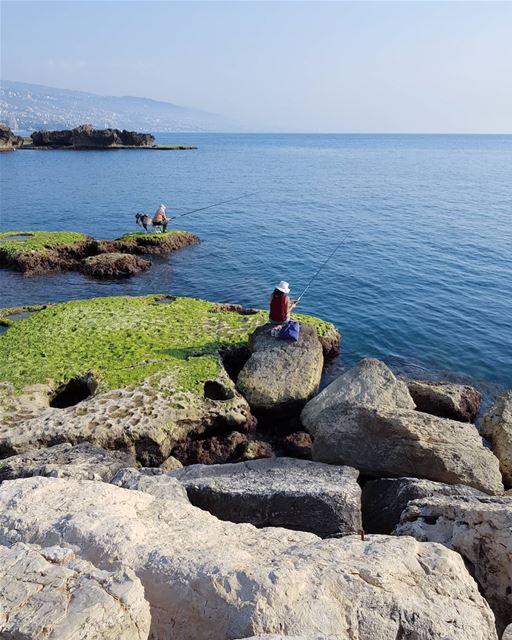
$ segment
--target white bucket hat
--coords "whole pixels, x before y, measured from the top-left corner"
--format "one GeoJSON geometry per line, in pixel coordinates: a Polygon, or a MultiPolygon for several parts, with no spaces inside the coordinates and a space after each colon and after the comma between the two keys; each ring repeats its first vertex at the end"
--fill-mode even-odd
{"type": "Polygon", "coordinates": [[[160,203],[160,207],[158,207],[165,210],[167,208],[165,204],[164,203],[160,203]]]}
{"type": "Polygon", "coordinates": [[[284,281],[280,281],[278,285],[277,284],[276,289],[286,294],[289,294],[290,292],[290,287],[288,282],[284,281]]]}

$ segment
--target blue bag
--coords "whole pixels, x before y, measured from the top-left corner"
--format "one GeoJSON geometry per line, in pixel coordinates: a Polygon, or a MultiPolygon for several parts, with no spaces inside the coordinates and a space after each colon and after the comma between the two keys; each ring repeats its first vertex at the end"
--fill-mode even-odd
{"type": "Polygon", "coordinates": [[[280,339],[285,340],[298,341],[300,334],[300,326],[299,322],[293,321],[287,321],[283,326],[278,337],[280,339]]]}

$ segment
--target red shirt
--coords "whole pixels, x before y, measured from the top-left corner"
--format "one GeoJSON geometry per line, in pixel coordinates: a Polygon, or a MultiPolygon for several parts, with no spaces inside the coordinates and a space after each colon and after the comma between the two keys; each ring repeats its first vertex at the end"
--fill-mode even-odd
{"type": "Polygon", "coordinates": [[[281,295],[273,294],[270,304],[270,311],[269,316],[270,320],[277,322],[283,322],[287,320],[288,297],[285,295],[281,295]]]}

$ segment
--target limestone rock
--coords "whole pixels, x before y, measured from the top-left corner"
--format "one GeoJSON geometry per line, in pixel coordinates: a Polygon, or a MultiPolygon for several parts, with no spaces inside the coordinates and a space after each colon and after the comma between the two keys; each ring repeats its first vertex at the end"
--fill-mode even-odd
{"type": "Polygon", "coordinates": [[[301,416],[302,423],[314,438],[312,459],[333,464],[343,464],[357,468],[366,476],[418,477],[451,484],[465,484],[489,493],[501,493],[503,489],[497,458],[485,448],[474,425],[441,418],[413,410],[414,404],[404,382],[399,381],[383,363],[368,358],[340,376],[304,407],[301,416]]]}
{"type": "Polygon", "coordinates": [[[15,135],[9,127],[5,125],[0,123],[0,151],[10,151],[14,150],[19,147],[23,144],[23,138],[19,136],[15,135]]]}
{"type": "Polygon", "coordinates": [[[136,255],[121,253],[105,253],[99,255],[86,258],[81,262],[80,267],[81,272],[89,276],[97,278],[118,278],[129,277],[145,271],[151,267],[151,261],[136,255]]]}
{"type": "Polygon", "coordinates": [[[68,638],[94,640],[142,640],[148,638],[150,623],[149,605],[145,599],[142,585],[131,569],[100,571],[89,562],[77,558],[71,549],[58,546],[43,548],[18,542],[11,547],[0,546],[0,637],[6,640],[54,640],[68,638]]]}
{"type": "Polygon", "coordinates": [[[173,471],[177,469],[183,468],[182,464],[178,459],[173,456],[170,456],[158,467],[164,471],[173,471]]]}
{"type": "Polygon", "coordinates": [[[402,515],[401,522],[396,531],[398,535],[414,536],[418,540],[440,543],[460,553],[468,563],[486,599],[494,610],[500,629],[512,621],[512,497],[496,497],[468,498],[438,495],[433,497],[412,501],[402,515]]]}
{"type": "Polygon", "coordinates": [[[41,476],[109,481],[121,468],[137,466],[134,454],[127,451],[107,451],[85,442],[74,446],[66,442],[46,449],[34,450],[15,456],[0,461],[0,482],[13,479],[34,476],[41,476]]]}
{"type": "Polygon", "coordinates": [[[299,340],[295,342],[280,340],[271,336],[271,325],[267,324],[257,329],[250,338],[249,346],[251,355],[238,376],[237,387],[247,400],[253,409],[263,411],[299,411],[307,400],[317,391],[320,381],[324,362],[322,348],[315,328],[301,323],[299,340]]]}
{"type": "Polygon", "coordinates": [[[505,630],[502,637],[502,640],[512,640],[512,624],[510,625],[508,625],[505,630]]]}
{"type": "Polygon", "coordinates": [[[481,394],[471,386],[446,382],[436,382],[410,379],[405,381],[416,406],[417,410],[441,417],[466,422],[473,422],[479,410],[481,399],[481,394]]]}
{"type": "Polygon", "coordinates": [[[452,485],[415,478],[384,478],[380,479],[367,481],[364,485],[362,492],[362,506],[363,528],[366,533],[381,534],[391,534],[400,521],[400,516],[410,501],[436,495],[469,497],[474,496],[484,496],[485,494],[465,485],[452,485]]]}
{"type": "Polygon", "coordinates": [[[491,408],[484,416],[481,423],[481,433],[491,441],[492,451],[498,457],[506,489],[512,488],[512,390],[508,390],[499,397],[491,408]]]}
{"type": "Polygon", "coordinates": [[[357,483],[358,471],[348,467],[339,467],[289,458],[274,458],[214,466],[194,465],[172,473],[173,477],[183,483],[192,504],[208,511],[220,519],[238,523],[247,522],[259,527],[271,526],[311,532],[322,537],[357,533],[361,528],[361,489],[357,483]]]}
{"type": "MultiPolygon", "coordinates": [[[[26,419],[0,422],[0,457],[15,455],[36,448],[42,448],[65,442],[75,444],[85,441],[106,449],[134,449],[139,460],[147,466],[160,464],[173,453],[173,448],[184,441],[192,434],[206,436],[212,430],[221,428],[244,431],[254,424],[247,402],[234,390],[232,399],[216,400],[185,392],[173,393],[174,377],[157,375],[136,386],[130,386],[95,395],[74,406],[62,409],[41,406],[41,399],[38,395],[38,416],[26,419]]],[[[227,375],[222,369],[219,374],[219,383],[233,386],[227,375]]]]}
{"type": "Polygon", "coordinates": [[[183,487],[167,474],[143,478],[155,487],[152,493],[124,489],[104,483],[46,478],[31,478],[3,483],[0,487],[0,543],[12,545],[19,541],[70,546],[98,568],[113,571],[122,566],[131,566],[140,579],[151,607],[151,639],[197,640],[230,639],[269,634],[314,636],[323,635],[333,640],[394,640],[407,637],[425,640],[497,640],[493,616],[459,555],[440,545],[420,543],[409,537],[370,536],[363,542],[359,536],[322,540],[310,533],[224,522],[191,505],[183,495],[175,493],[170,480],[183,487]]]}

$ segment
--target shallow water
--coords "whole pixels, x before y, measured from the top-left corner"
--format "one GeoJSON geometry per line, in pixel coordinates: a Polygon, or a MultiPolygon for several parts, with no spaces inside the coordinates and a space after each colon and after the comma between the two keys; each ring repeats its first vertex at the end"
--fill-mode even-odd
{"type": "Polygon", "coordinates": [[[159,143],[198,144],[198,151],[39,152],[26,150],[1,155],[1,231],[43,229],[80,231],[111,239],[136,228],[132,218],[140,209],[152,213],[161,200],[176,214],[257,190],[254,196],[176,220],[177,226],[198,233],[204,242],[166,258],[154,258],[151,270],[130,280],[99,282],[75,273],[30,278],[0,270],[1,307],[94,296],[164,292],[264,307],[276,281],[288,279],[296,296],[346,231],[352,233],[303,298],[300,309],[335,322],[343,334],[343,357],[330,368],[336,372],[365,355],[386,359],[396,370],[421,377],[448,377],[479,382],[489,389],[512,386],[512,136],[290,135],[167,134],[156,136],[159,143]]]}

